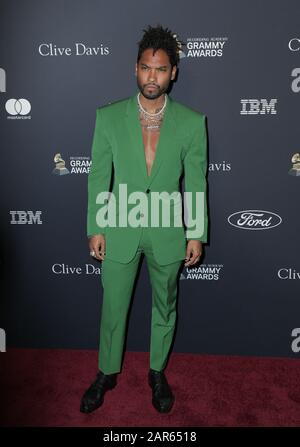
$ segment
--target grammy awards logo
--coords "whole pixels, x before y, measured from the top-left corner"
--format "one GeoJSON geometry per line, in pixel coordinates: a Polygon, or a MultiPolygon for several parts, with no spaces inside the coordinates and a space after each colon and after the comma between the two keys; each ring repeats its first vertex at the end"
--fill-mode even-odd
{"type": "Polygon", "coordinates": [[[56,153],[54,157],[54,161],[56,165],[52,172],[52,174],[59,175],[59,176],[68,174],[70,173],[68,169],[65,166],[65,162],[62,158],[60,153],[56,153]]]}
{"type": "Polygon", "coordinates": [[[224,265],[222,264],[201,264],[200,266],[194,267],[189,267],[185,268],[184,272],[182,272],[179,279],[182,280],[197,280],[214,281],[218,281],[223,276],[221,276],[224,265]]]}
{"type": "Polygon", "coordinates": [[[296,153],[292,156],[291,161],[293,165],[291,169],[289,171],[289,175],[296,176],[300,176],[300,154],[298,153],[296,153]]]}

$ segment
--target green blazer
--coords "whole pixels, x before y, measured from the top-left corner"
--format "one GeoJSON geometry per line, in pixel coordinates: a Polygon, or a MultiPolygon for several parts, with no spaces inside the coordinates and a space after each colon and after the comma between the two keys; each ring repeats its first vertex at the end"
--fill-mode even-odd
{"type": "MultiPolygon", "coordinates": [[[[195,237],[195,233],[191,234],[192,228],[185,226],[186,216],[181,221],[181,226],[164,227],[160,219],[158,226],[151,227],[150,234],[153,246],[154,257],[161,266],[186,258],[186,240],[197,239],[207,243],[207,225],[208,227],[206,191],[207,157],[207,142],[205,122],[205,115],[194,110],[174,100],[168,94],[166,107],[155,157],[150,175],[148,176],[143,143],[142,131],[139,119],[137,96],[137,92],[132,96],[97,108],[95,127],[92,145],[92,164],[88,177],[87,235],[104,234],[106,243],[106,258],[127,264],[136,253],[141,235],[142,227],[122,227],[118,225],[119,209],[119,184],[127,184],[127,195],[135,191],[141,191],[149,195],[153,192],[169,192],[180,191],[180,178],[184,173],[184,190],[192,193],[192,205],[186,205],[182,200],[184,196],[177,195],[182,205],[182,209],[173,213],[189,213],[189,207],[195,205],[197,198],[195,192],[203,192],[204,204],[202,217],[204,221],[203,232],[195,237]],[[103,191],[109,191],[113,172],[114,170],[114,180],[112,191],[116,200],[117,226],[99,226],[96,218],[98,210],[103,206],[96,203],[96,196],[103,191]]],[[[151,224],[151,208],[149,199],[148,218],[148,226],[151,224]]],[[[172,215],[172,206],[177,209],[175,201],[169,201],[172,215]]],[[[128,206],[128,213],[137,203],[128,206]]]]}

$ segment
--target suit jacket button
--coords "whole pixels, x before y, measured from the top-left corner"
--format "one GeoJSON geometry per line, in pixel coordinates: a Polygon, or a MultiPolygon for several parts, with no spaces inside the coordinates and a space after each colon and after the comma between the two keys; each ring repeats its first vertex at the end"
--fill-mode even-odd
{"type": "Polygon", "coordinates": [[[149,187],[146,191],[146,193],[149,193],[150,191],[149,187]]]}

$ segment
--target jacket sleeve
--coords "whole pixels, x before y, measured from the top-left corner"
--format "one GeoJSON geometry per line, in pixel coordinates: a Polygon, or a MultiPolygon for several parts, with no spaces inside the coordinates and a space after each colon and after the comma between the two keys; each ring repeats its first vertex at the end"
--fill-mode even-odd
{"type": "Polygon", "coordinates": [[[183,162],[184,164],[185,191],[190,193],[190,200],[187,200],[187,196],[185,196],[186,207],[185,208],[185,214],[187,211],[187,216],[185,216],[185,222],[187,222],[186,239],[189,240],[199,240],[203,242],[207,242],[208,221],[207,210],[207,183],[206,179],[207,171],[207,137],[205,121],[207,116],[201,115],[197,120],[195,131],[190,144],[186,151],[183,162]],[[191,218],[196,219],[197,215],[196,225],[192,225],[191,218]],[[196,214],[196,205],[198,206],[199,214],[196,214]]]}
{"type": "Polygon", "coordinates": [[[90,171],[88,175],[88,196],[87,219],[87,235],[89,236],[100,233],[105,234],[105,227],[100,227],[96,220],[97,211],[102,205],[96,204],[96,199],[98,194],[105,191],[109,191],[112,171],[112,153],[111,146],[105,131],[105,126],[103,120],[103,113],[99,107],[96,111],[96,118],[91,151],[92,162],[90,171]]]}

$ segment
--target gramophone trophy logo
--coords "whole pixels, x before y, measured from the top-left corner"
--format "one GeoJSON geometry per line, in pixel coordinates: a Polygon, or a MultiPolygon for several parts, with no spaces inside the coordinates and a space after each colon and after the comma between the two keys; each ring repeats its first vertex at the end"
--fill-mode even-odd
{"type": "Polygon", "coordinates": [[[180,59],[186,57],[186,55],[183,50],[182,47],[183,45],[187,45],[186,44],[182,42],[178,39],[178,35],[177,34],[173,34],[173,36],[177,42],[177,47],[178,47],[177,51],[180,59]]]}
{"type": "Polygon", "coordinates": [[[300,176],[300,155],[299,153],[296,153],[292,156],[291,160],[293,165],[291,169],[289,171],[289,175],[296,176],[300,176]]]}
{"type": "Polygon", "coordinates": [[[56,165],[52,172],[52,174],[59,175],[59,176],[68,174],[70,173],[68,169],[65,166],[65,162],[62,158],[60,153],[56,153],[54,157],[54,161],[56,165]]]}

